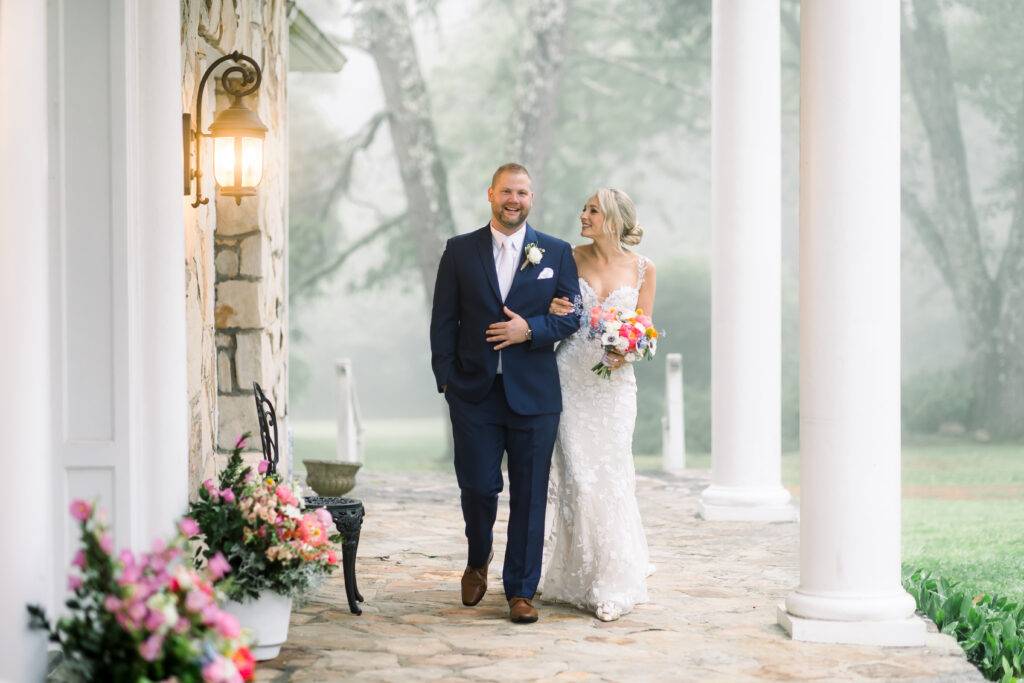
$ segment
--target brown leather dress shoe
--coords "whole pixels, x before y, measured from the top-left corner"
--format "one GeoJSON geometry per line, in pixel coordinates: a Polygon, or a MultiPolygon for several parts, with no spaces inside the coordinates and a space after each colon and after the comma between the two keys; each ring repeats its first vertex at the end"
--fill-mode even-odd
{"type": "Polygon", "coordinates": [[[487,587],[487,575],[490,562],[493,557],[493,550],[488,558],[487,564],[482,567],[475,568],[467,565],[461,581],[461,595],[463,604],[467,606],[474,606],[480,602],[486,593],[487,587]]]}
{"type": "Polygon", "coordinates": [[[537,621],[539,617],[538,611],[532,604],[532,599],[517,596],[509,599],[510,614],[510,618],[513,623],[533,623],[537,621]]]}

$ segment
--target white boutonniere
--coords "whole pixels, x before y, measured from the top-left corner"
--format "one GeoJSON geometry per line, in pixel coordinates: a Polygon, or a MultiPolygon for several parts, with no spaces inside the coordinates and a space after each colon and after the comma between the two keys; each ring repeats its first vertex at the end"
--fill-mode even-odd
{"type": "Polygon", "coordinates": [[[528,265],[537,265],[542,261],[543,255],[545,250],[539,247],[537,243],[531,242],[525,246],[524,252],[525,256],[524,260],[520,268],[520,271],[525,270],[528,265]]]}

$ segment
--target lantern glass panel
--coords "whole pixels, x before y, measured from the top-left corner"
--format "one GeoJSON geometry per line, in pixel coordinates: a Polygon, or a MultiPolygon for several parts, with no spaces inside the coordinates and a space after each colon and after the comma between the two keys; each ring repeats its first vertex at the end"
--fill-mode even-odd
{"type": "Polygon", "coordinates": [[[235,138],[232,136],[214,137],[214,173],[217,184],[222,187],[230,187],[235,185],[235,138]]]}
{"type": "Polygon", "coordinates": [[[241,185],[245,187],[255,187],[261,182],[263,170],[263,139],[256,137],[242,137],[242,162],[241,185]]]}

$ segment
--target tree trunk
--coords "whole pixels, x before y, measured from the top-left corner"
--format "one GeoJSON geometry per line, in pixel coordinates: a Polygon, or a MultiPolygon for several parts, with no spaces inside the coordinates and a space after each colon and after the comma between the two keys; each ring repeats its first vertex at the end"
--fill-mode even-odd
{"type": "Polygon", "coordinates": [[[558,110],[558,100],[567,50],[566,37],[571,1],[567,0],[534,0],[529,7],[526,33],[533,36],[521,57],[516,82],[516,92],[509,145],[510,160],[523,164],[530,171],[533,190],[541,200],[546,167],[552,146],[558,110]]]}
{"type": "Polygon", "coordinates": [[[368,51],[376,62],[389,114],[389,124],[407,203],[407,228],[409,237],[416,244],[416,262],[428,305],[432,301],[437,265],[446,239],[455,234],[448,193],[446,171],[436,139],[427,89],[418,62],[409,14],[404,0],[367,0],[360,3],[358,13],[360,29],[364,32],[368,51]]]}
{"type": "MultiPolygon", "coordinates": [[[[903,208],[952,294],[967,345],[973,373],[973,406],[970,427],[1004,438],[1024,435],[1024,298],[1021,263],[1024,256],[1024,189],[1018,189],[1009,237],[996,274],[992,275],[986,265],[977,211],[973,200],[950,55],[940,11],[935,0],[906,0],[903,6],[903,62],[912,97],[924,127],[930,154],[934,201],[930,207],[905,182],[903,190],[903,208]]],[[[1019,118],[1016,168],[1017,178],[1024,178],[1024,120],[1019,118]]]]}

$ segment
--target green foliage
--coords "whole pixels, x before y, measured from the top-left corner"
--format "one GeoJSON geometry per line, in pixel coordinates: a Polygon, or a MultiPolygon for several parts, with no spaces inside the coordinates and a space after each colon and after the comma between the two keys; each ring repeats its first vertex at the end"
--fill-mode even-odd
{"type": "MultiPolygon", "coordinates": [[[[200,488],[198,499],[190,504],[189,516],[198,523],[205,545],[196,552],[195,560],[197,565],[208,562],[218,553],[222,554],[232,568],[221,587],[230,599],[240,601],[258,598],[261,592],[269,590],[285,596],[300,596],[310,591],[323,577],[336,569],[336,560],[328,560],[328,552],[334,557],[333,550],[321,549],[304,558],[301,553],[292,552],[287,541],[292,537],[296,524],[284,518],[288,505],[273,491],[279,484],[274,475],[257,477],[244,462],[241,453],[247,434],[239,439],[215,488],[211,483],[200,488]],[[267,510],[270,517],[279,520],[271,524],[260,510],[267,510]],[[233,500],[224,497],[225,490],[231,490],[233,500]],[[289,548],[286,555],[277,554],[283,547],[289,548]]],[[[334,534],[329,537],[330,542],[340,542],[340,535],[334,534]]]]}
{"type": "Polygon", "coordinates": [[[969,368],[964,366],[959,368],[932,370],[921,372],[904,379],[902,386],[902,418],[904,427],[907,431],[928,434],[937,432],[944,423],[969,424],[974,397],[969,368]]]}
{"type": "Polygon", "coordinates": [[[936,576],[924,570],[917,570],[904,575],[904,587],[915,599],[919,610],[933,620],[941,632],[954,636],[962,646],[968,658],[990,680],[1012,683],[1024,676],[1024,606],[1008,599],[987,594],[972,595],[957,582],[936,576]]]}

